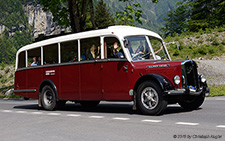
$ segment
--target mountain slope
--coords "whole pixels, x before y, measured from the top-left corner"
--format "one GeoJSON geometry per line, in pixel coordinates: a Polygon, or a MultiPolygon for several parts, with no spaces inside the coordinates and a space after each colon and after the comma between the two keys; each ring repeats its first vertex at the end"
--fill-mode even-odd
{"type": "MultiPolygon", "coordinates": [[[[143,25],[141,25],[137,23],[136,26],[146,28],[156,32],[160,32],[160,30],[163,26],[164,23],[163,18],[166,18],[168,13],[169,9],[174,9],[175,7],[175,3],[180,0],[159,0],[159,2],[157,3],[152,3],[152,0],[134,0],[135,3],[139,3],[141,5],[141,9],[143,12],[142,17],[143,25]]],[[[111,13],[115,16],[116,14],[116,12],[123,10],[124,6],[125,8],[126,3],[122,2],[118,2],[118,0],[103,0],[106,2],[109,9],[111,13]]]]}

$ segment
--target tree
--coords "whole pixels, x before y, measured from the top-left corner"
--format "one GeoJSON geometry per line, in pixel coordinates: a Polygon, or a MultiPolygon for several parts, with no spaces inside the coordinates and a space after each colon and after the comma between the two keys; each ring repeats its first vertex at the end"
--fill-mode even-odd
{"type": "Polygon", "coordinates": [[[190,5],[191,3],[192,9],[190,19],[188,22],[189,22],[189,30],[192,31],[199,31],[197,30],[202,29],[204,30],[207,28],[215,28],[216,26],[220,26],[224,24],[225,22],[225,1],[223,0],[189,0],[190,5]]]}
{"type": "Polygon", "coordinates": [[[164,19],[165,23],[166,23],[164,28],[161,29],[165,32],[165,36],[173,36],[177,33],[180,34],[185,31],[187,30],[188,26],[188,22],[187,22],[190,16],[189,5],[185,3],[181,2],[177,2],[176,4],[177,8],[174,10],[171,9],[169,12],[168,16],[169,17],[164,19]]]}
{"type": "MultiPolygon", "coordinates": [[[[51,11],[54,17],[54,19],[53,20],[57,22],[60,25],[66,26],[66,27],[70,25],[72,29],[72,32],[78,32],[83,31],[87,28],[86,26],[87,22],[87,18],[88,14],[90,15],[90,19],[92,24],[92,28],[96,28],[94,16],[94,11],[93,0],[40,0],[41,4],[44,6],[44,10],[47,11],[51,11]]],[[[128,6],[125,10],[127,10],[127,12],[133,12],[136,18],[135,20],[139,22],[140,22],[139,18],[141,17],[141,11],[134,12],[132,6],[128,6]]],[[[137,3],[134,5],[133,6],[135,7],[139,7],[141,6],[137,3]]],[[[130,15],[124,16],[128,17],[128,22],[131,18],[130,15]]],[[[119,0],[120,1],[126,2],[130,0],[119,0]]],[[[159,1],[157,0],[151,0],[155,3],[159,1]]],[[[123,16],[119,16],[119,18],[123,19],[123,16]]]]}
{"type": "Polygon", "coordinates": [[[52,0],[54,1],[46,0],[40,0],[41,4],[44,6],[44,10],[47,11],[51,11],[53,15],[54,19],[53,20],[57,22],[59,25],[68,26],[70,25],[72,29],[72,32],[77,32],[84,31],[86,28],[86,23],[88,12],[91,16],[91,20],[93,28],[96,28],[94,18],[94,12],[93,1],[91,0],[52,0]]]}
{"type": "Polygon", "coordinates": [[[116,24],[114,23],[114,19],[112,15],[112,14],[109,13],[108,11],[109,11],[106,7],[106,2],[105,4],[103,0],[100,0],[97,4],[96,6],[95,17],[96,26],[100,29],[102,28],[106,28],[107,27],[116,24]]]}
{"type": "Polygon", "coordinates": [[[193,32],[197,32],[201,29],[204,30],[207,28],[214,28],[217,26],[223,26],[224,23],[225,25],[225,1],[223,0],[183,0],[174,11],[170,11],[168,18],[164,19],[166,23],[164,28],[162,29],[167,33],[164,35],[172,35],[175,33],[181,34],[183,32],[188,30],[193,32]]]}
{"type": "Polygon", "coordinates": [[[19,25],[24,25],[26,28],[27,24],[27,18],[24,12],[21,1],[19,0],[0,0],[0,25],[4,25],[8,27],[10,29],[14,28],[12,27],[18,28],[21,26],[19,25]]]}
{"type": "Polygon", "coordinates": [[[122,12],[116,12],[116,18],[118,22],[118,24],[129,25],[134,25],[135,20],[136,21],[140,24],[142,24],[141,20],[140,19],[142,15],[142,10],[140,10],[141,6],[139,3],[133,3],[132,4],[133,0],[118,0],[121,1],[126,2],[127,6],[125,8],[122,12]]]}

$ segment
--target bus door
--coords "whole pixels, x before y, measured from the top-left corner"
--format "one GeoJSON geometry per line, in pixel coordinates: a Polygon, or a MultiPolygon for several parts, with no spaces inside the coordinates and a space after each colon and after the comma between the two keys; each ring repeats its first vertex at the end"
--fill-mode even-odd
{"type": "Polygon", "coordinates": [[[95,37],[93,38],[81,39],[80,42],[80,86],[81,100],[102,100],[103,96],[102,95],[102,67],[101,69],[102,65],[100,58],[101,58],[100,37],[95,37]]]}
{"type": "Polygon", "coordinates": [[[103,71],[103,81],[104,99],[107,100],[127,100],[130,98],[129,95],[129,88],[128,71],[127,71],[129,63],[125,58],[124,54],[120,45],[120,43],[117,38],[113,37],[105,37],[104,40],[104,54],[106,62],[104,62],[103,71]]]}

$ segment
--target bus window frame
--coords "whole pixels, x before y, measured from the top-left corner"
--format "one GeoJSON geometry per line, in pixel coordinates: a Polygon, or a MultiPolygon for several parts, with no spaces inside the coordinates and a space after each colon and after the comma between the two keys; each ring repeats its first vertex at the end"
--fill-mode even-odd
{"type": "Polygon", "coordinates": [[[105,50],[102,51],[104,51],[103,56],[104,55],[104,60],[105,59],[109,61],[128,61],[127,57],[128,59],[126,51],[125,49],[126,49],[123,45],[122,39],[124,38],[121,38],[115,35],[105,35],[107,36],[103,36],[103,41],[102,46],[103,44],[103,48],[104,50],[104,38],[116,38],[119,42],[121,46],[121,50],[122,49],[124,54],[124,58],[120,59],[122,58],[105,58],[105,54],[104,53],[105,53],[105,50]]]}

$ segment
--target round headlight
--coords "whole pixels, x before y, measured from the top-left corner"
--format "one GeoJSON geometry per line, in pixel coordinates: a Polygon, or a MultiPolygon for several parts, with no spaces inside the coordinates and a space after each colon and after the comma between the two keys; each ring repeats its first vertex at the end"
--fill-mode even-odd
{"type": "Polygon", "coordinates": [[[180,78],[177,74],[174,78],[174,82],[177,86],[180,82],[180,78]]]}
{"type": "Polygon", "coordinates": [[[201,82],[204,83],[206,82],[206,79],[202,73],[201,75],[201,82]]]}

